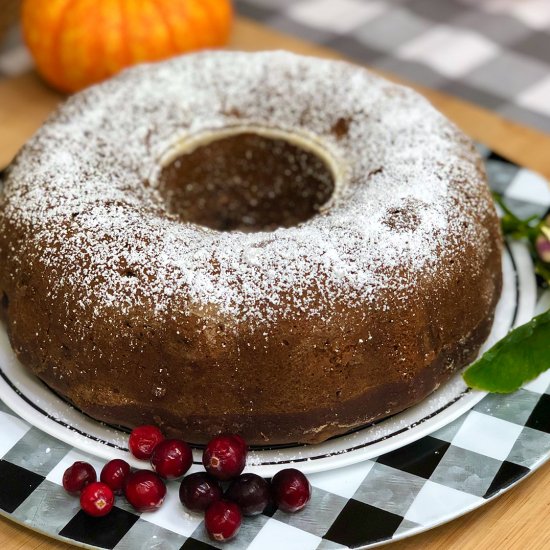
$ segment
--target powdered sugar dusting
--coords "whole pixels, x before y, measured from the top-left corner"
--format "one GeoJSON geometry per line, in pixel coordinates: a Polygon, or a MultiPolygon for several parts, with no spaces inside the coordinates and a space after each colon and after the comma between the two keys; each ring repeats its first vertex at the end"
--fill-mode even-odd
{"type": "MultiPolygon", "coordinates": [[[[441,277],[441,257],[456,254],[464,240],[481,240],[488,193],[470,142],[420,96],[346,63],[305,58],[282,52],[259,53],[212,52],[181,57],[160,64],[137,67],[104,84],[70,98],[22,150],[8,172],[1,204],[1,231],[15,225],[22,236],[12,254],[32,257],[49,271],[50,299],[64,301],[73,313],[104,319],[114,310],[124,315],[143,305],[156,316],[197,315],[204,318],[262,326],[293,315],[330,317],[336,303],[389,307],[387,296],[404,301],[421,278],[441,277]],[[160,160],[176,143],[209,131],[235,126],[277,129],[317,140],[342,169],[343,183],[330,209],[296,227],[253,233],[219,232],[179,221],[167,213],[153,176],[160,160]],[[346,134],[333,131],[345,120],[346,134]]],[[[473,269],[484,259],[471,257],[473,269]]]]}

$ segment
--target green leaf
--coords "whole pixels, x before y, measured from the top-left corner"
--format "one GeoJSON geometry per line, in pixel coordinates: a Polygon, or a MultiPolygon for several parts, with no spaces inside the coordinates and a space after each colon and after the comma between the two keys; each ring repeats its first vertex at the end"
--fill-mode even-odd
{"type": "Polygon", "coordinates": [[[535,272],[545,280],[547,286],[550,284],[550,264],[537,260],[535,263],[535,272]]]}
{"type": "Polygon", "coordinates": [[[513,330],[484,354],[463,373],[463,377],[466,383],[473,388],[496,393],[510,393],[517,390],[525,383],[535,378],[541,373],[550,368],[550,310],[532,319],[533,320],[513,330]]]}
{"type": "Polygon", "coordinates": [[[504,235],[509,236],[515,239],[520,239],[525,238],[533,242],[539,234],[544,223],[541,217],[535,215],[526,219],[522,219],[516,216],[509,208],[504,201],[502,196],[497,193],[493,193],[494,200],[501,208],[503,212],[503,215],[501,219],[501,225],[504,235]]]}

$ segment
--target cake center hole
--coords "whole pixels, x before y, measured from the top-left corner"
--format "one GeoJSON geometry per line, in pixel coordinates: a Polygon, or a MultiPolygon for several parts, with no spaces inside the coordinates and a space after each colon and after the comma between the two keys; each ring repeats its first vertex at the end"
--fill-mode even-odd
{"type": "Polygon", "coordinates": [[[330,198],[335,188],[334,176],[326,161],[312,151],[283,139],[268,137],[250,132],[244,132],[203,143],[189,152],[181,154],[163,167],[158,180],[159,188],[169,212],[176,215],[183,221],[197,224],[221,231],[270,231],[277,228],[294,226],[313,217],[330,198]]]}

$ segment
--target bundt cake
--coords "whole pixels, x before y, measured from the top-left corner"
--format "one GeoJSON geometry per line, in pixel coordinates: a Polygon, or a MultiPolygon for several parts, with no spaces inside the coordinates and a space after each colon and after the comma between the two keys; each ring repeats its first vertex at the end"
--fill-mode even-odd
{"type": "Polygon", "coordinates": [[[95,419],[128,427],[152,422],[169,434],[200,444],[219,432],[237,432],[252,444],[314,443],[400,411],[420,401],[473,359],[488,335],[501,289],[501,234],[481,161],[469,139],[419,95],[348,63],[303,57],[283,52],[250,53],[210,51],[134,68],[68,99],[21,150],[7,170],[0,195],[0,284],[2,311],[12,345],[22,364],[30,369],[53,390],[95,419]]]}

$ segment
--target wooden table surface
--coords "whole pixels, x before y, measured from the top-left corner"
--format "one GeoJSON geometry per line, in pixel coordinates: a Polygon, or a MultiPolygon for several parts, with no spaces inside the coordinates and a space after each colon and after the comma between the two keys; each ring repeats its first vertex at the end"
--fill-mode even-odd
{"type": "MultiPolygon", "coordinates": [[[[499,548],[505,550],[550,549],[550,462],[523,482],[503,495],[479,509],[447,524],[412,538],[391,544],[395,550],[407,550],[424,548],[435,549],[485,550],[499,548]]],[[[550,179],[550,136],[505,120],[483,109],[435,91],[414,86],[431,100],[437,107],[475,139],[484,143],[503,155],[523,165],[538,171],[550,179]]],[[[62,98],[44,86],[34,73],[0,83],[0,168],[8,163],[18,149],[40,124],[62,98]]],[[[261,49],[285,49],[305,54],[336,58],[340,56],[335,52],[289,37],[247,20],[239,19],[236,23],[231,48],[251,51],[261,49]]],[[[4,550],[47,550],[72,548],[70,546],[38,534],[0,517],[0,547],[4,550]]]]}

